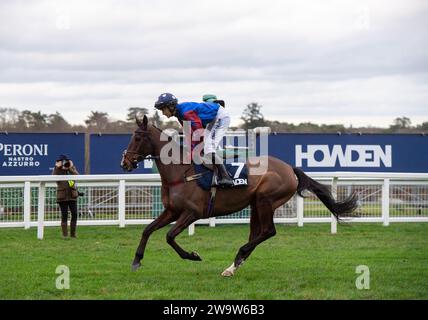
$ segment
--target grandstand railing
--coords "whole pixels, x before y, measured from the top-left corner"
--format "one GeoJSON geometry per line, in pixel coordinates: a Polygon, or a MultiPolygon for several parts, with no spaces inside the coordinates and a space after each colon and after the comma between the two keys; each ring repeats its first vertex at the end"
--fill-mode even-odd
{"type": "MultiPolygon", "coordinates": [[[[45,226],[60,226],[60,213],[56,200],[56,181],[73,179],[77,184],[79,190],[86,194],[78,200],[79,215],[78,225],[117,225],[121,227],[133,224],[148,224],[163,211],[160,190],[161,183],[159,174],[124,174],[118,175],[41,176],[0,176],[0,227],[22,227],[26,229],[38,226],[37,237],[42,240],[45,226]]],[[[345,220],[351,222],[377,222],[387,226],[392,222],[428,222],[428,173],[367,173],[345,172],[321,173],[306,173],[317,181],[331,186],[332,194],[340,201],[353,192],[359,193],[358,217],[345,220]]],[[[276,210],[274,218],[275,223],[295,223],[299,226],[309,223],[331,223],[331,233],[337,233],[337,223],[325,206],[312,194],[308,193],[306,198],[295,196],[287,203],[276,210]]],[[[247,208],[236,213],[220,217],[199,220],[195,224],[208,224],[212,226],[225,223],[249,223],[251,211],[247,208]]],[[[189,229],[189,234],[194,234],[194,223],[189,229]]]]}

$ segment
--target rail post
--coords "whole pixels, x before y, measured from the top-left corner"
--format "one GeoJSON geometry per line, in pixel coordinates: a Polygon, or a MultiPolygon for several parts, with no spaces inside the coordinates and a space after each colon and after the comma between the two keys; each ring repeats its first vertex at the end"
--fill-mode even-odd
{"type": "Polygon", "coordinates": [[[304,198],[297,195],[296,202],[297,219],[298,227],[303,227],[304,209],[304,198]]]}
{"type": "Polygon", "coordinates": [[[119,227],[124,229],[125,225],[125,210],[126,198],[125,200],[126,189],[125,180],[121,179],[119,182],[118,197],[118,209],[119,227]]]}
{"type": "Polygon", "coordinates": [[[215,227],[216,223],[215,217],[210,217],[209,220],[209,226],[211,227],[215,227]]]}
{"type": "Polygon", "coordinates": [[[188,235],[190,236],[194,235],[195,231],[195,223],[191,223],[193,224],[189,225],[188,230],[188,235]]]}
{"type": "Polygon", "coordinates": [[[31,184],[29,181],[25,181],[24,184],[24,227],[25,229],[29,229],[30,228],[31,216],[31,184]]]}
{"type": "Polygon", "coordinates": [[[45,205],[45,190],[46,190],[45,186],[46,182],[41,181],[38,190],[38,219],[37,236],[38,240],[42,240],[44,235],[44,225],[45,205]]]}
{"type": "Polygon", "coordinates": [[[382,216],[383,226],[389,226],[389,222],[390,214],[389,210],[390,200],[390,193],[389,195],[390,189],[390,179],[386,178],[385,178],[382,185],[382,216]]]}
{"type": "MultiPolygon", "coordinates": [[[[334,178],[333,176],[331,191],[332,195],[335,200],[337,199],[337,186],[338,178],[336,175],[334,178]]],[[[337,222],[336,218],[332,213],[331,216],[331,234],[336,234],[337,232],[337,222]]]]}

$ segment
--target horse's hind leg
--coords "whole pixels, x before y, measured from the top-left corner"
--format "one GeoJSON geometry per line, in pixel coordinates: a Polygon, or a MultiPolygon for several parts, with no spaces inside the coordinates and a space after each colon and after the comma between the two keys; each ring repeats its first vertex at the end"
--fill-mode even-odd
{"type": "Polygon", "coordinates": [[[140,261],[143,259],[144,255],[145,248],[148,240],[151,234],[155,231],[161,228],[174,221],[176,216],[171,210],[165,209],[159,217],[158,217],[145,228],[142,235],[139,245],[136,252],[134,260],[132,264],[132,271],[136,271],[141,265],[140,261]]]}
{"type": "Polygon", "coordinates": [[[249,256],[256,247],[257,245],[275,235],[276,232],[273,220],[274,211],[272,205],[270,201],[263,201],[258,200],[256,206],[256,212],[252,212],[251,220],[250,221],[251,225],[251,229],[250,238],[249,242],[240,248],[235,258],[234,263],[229,267],[223,271],[222,276],[233,276],[235,272],[239,267],[249,256]],[[253,217],[254,213],[257,219],[253,217]]]}
{"type": "Polygon", "coordinates": [[[201,261],[201,259],[197,252],[193,252],[189,253],[180,247],[175,240],[176,236],[179,234],[192,223],[198,219],[193,214],[184,212],[180,217],[167,234],[167,243],[170,244],[179,255],[183,259],[187,259],[197,261],[201,261]]]}
{"type": "Polygon", "coordinates": [[[257,212],[257,207],[255,203],[252,203],[251,206],[250,226],[250,230],[249,241],[250,241],[254,239],[259,235],[260,231],[260,223],[259,218],[257,212]]]}
{"type": "MultiPolygon", "coordinates": [[[[261,224],[258,213],[256,204],[252,202],[251,207],[250,225],[250,229],[249,242],[250,242],[254,240],[260,235],[261,229],[261,224]]],[[[249,250],[251,251],[247,251],[243,257],[243,261],[248,257],[253,250],[249,250]]],[[[232,274],[235,270],[235,262],[234,261],[231,266],[227,269],[232,270],[232,274]]]]}

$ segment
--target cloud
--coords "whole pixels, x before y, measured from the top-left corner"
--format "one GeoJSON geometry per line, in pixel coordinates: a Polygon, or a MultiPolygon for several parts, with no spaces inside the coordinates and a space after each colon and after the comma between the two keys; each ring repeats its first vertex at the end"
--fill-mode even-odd
{"type": "Polygon", "coordinates": [[[246,103],[254,101],[261,103],[266,118],[285,121],[340,122],[386,126],[397,116],[407,115],[415,122],[426,121],[428,47],[426,43],[428,3],[418,1],[332,1],[326,2],[310,1],[165,1],[21,1],[0,3],[0,96],[0,106],[7,107],[41,109],[51,112],[60,111],[70,122],[82,122],[91,110],[105,111],[119,119],[125,119],[127,108],[133,106],[150,106],[161,92],[172,91],[182,100],[197,100],[206,92],[216,93],[227,101],[236,124],[246,103]]]}

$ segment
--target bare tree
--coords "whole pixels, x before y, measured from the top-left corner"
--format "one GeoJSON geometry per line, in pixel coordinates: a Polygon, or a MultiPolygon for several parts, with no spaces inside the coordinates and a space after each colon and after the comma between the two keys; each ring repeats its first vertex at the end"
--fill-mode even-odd
{"type": "Polygon", "coordinates": [[[13,129],[15,124],[18,122],[19,114],[20,114],[18,110],[13,108],[0,108],[0,130],[9,130],[13,129]]]}
{"type": "Polygon", "coordinates": [[[143,117],[143,116],[148,114],[148,112],[147,108],[139,107],[130,107],[132,108],[128,108],[127,121],[131,122],[135,122],[135,118],[136,116],[143,117]]]}

